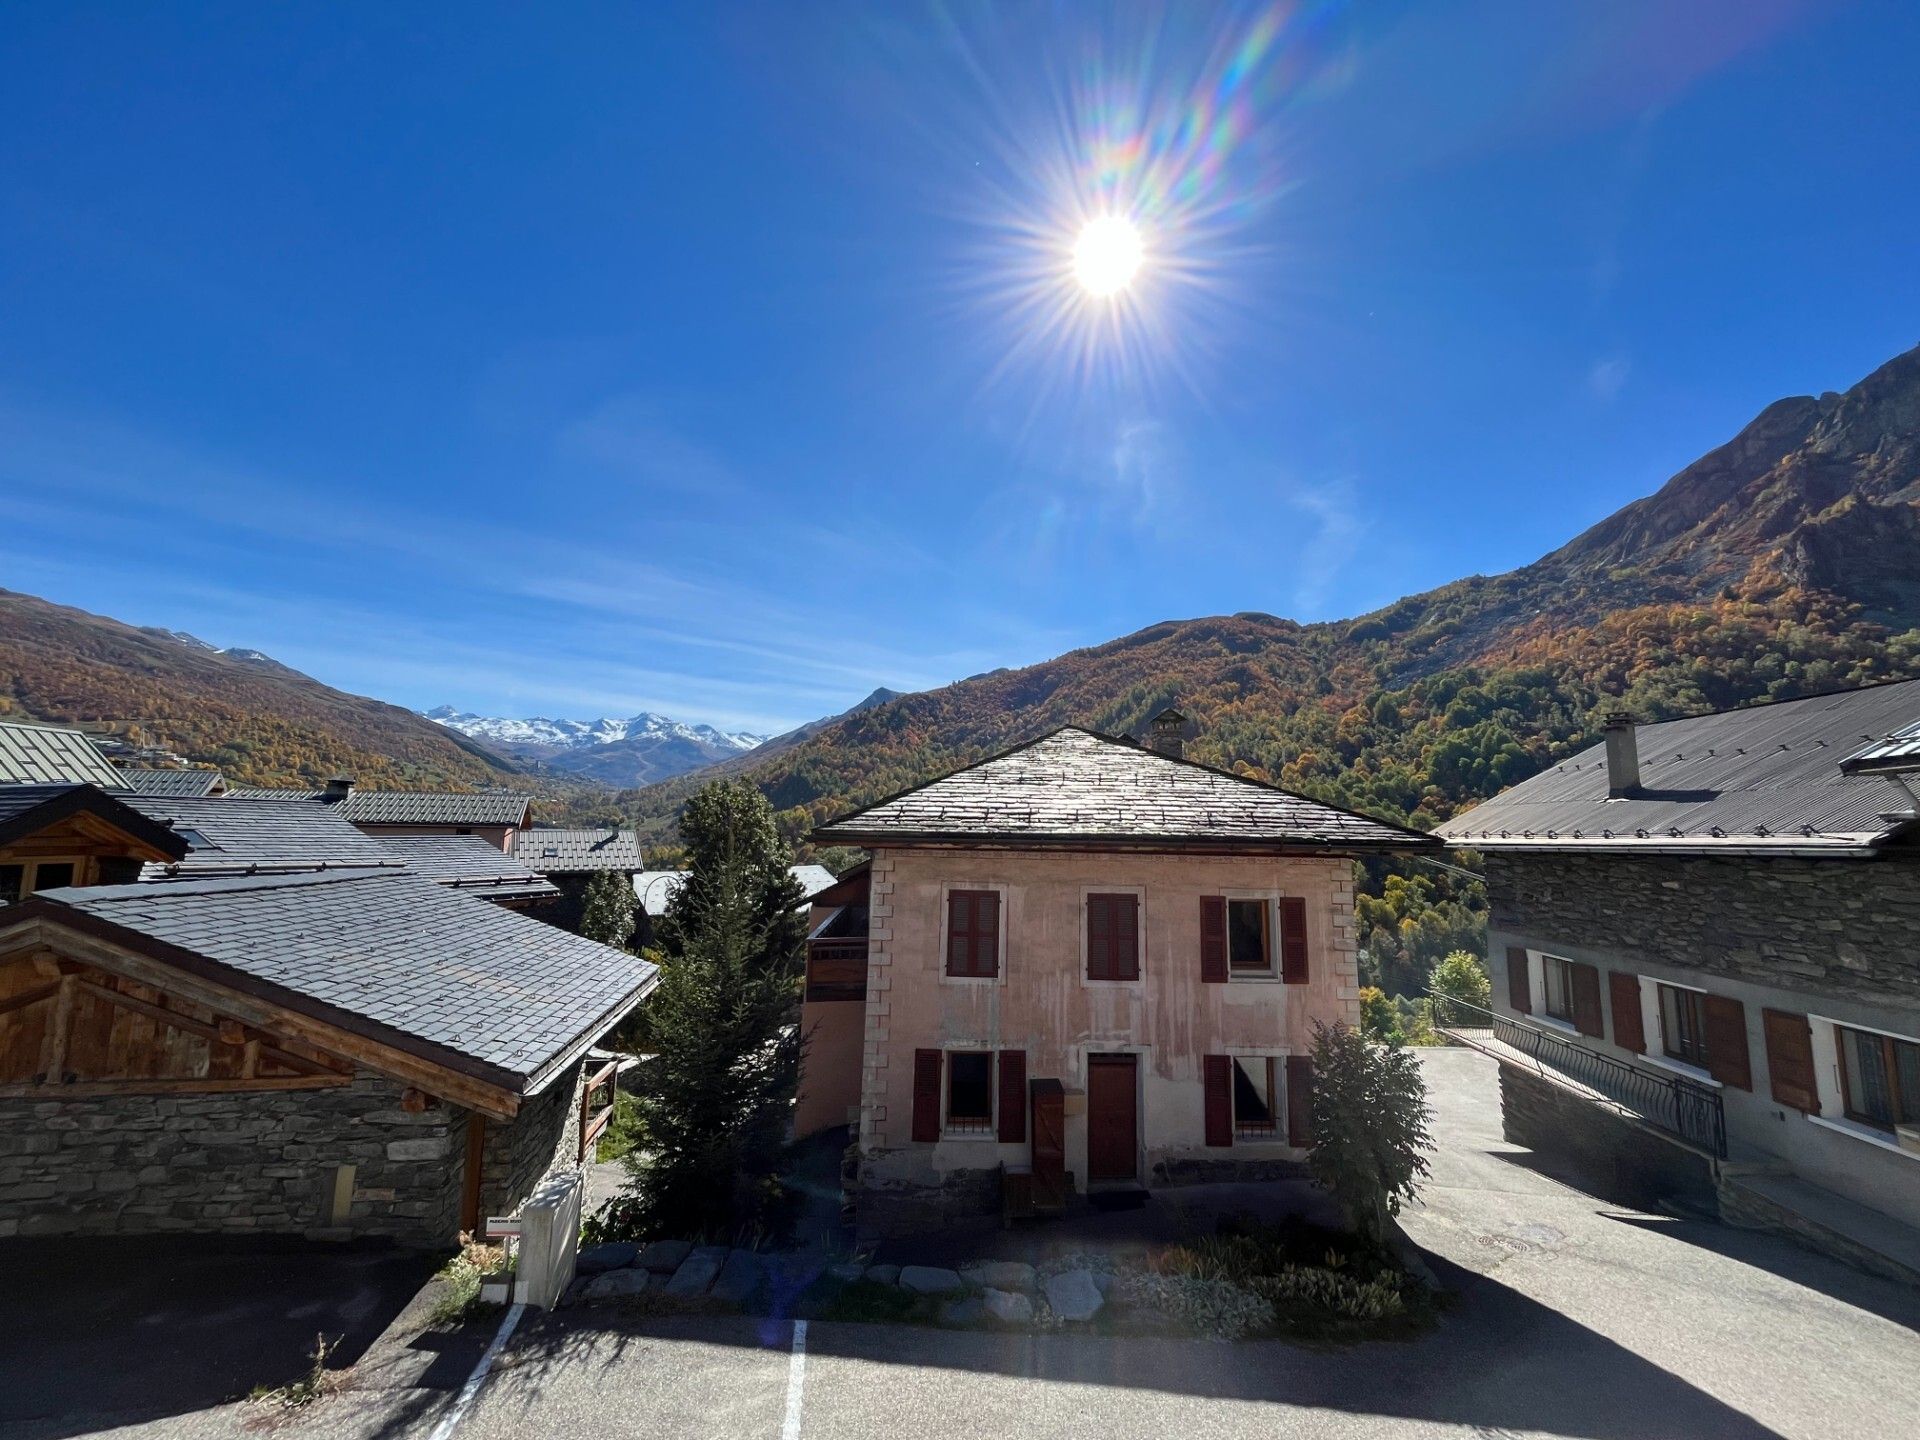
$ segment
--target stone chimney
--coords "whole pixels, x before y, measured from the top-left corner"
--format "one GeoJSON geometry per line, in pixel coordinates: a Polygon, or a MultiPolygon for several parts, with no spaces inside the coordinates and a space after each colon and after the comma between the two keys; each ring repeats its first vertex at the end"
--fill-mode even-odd
{"type": "Polygon", "coordinates": [[[1187,717],[1176,709],[1169,707],[1153,717],[1149,723],[1148,747],[1156,752],[1176,759],[1183,757],[1185,728],[1189,723],[1187,717]]]}
{"type": "Polygon", "coordinates": [[[323,798],[330,803],[351,796],[355,788],[354,776],[341,774],[333,777],[327,781],[323,791],[323,798]]]}
{"type": "Polygon", "coordinates": [[[1637,794],[1642,788],[1634,716],[1630,711],[1616,710],[1606,714],[1603,726],[1609,794],[1609,798],[1621,798],[1637,794]]]}

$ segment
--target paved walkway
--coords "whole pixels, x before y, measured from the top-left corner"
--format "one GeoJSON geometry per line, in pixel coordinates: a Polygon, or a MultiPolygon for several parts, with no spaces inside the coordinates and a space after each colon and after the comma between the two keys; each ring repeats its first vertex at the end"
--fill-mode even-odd
{"type": "MultiPolygon", "coordinates": [[[[1532,1156],[1501,1141],[1493,1062],[1470,1051],[1426,1052],[1440,1149],[1425,1203],[1402,1218],[1458,1298],[1435,1333],[1415,1342],[1319,1351],[1277,1343],[1234,1345],[811,1323],[798,1361],[793,1322],[739,1317],[648,1318],[587,1309],[527,1318],[452,1440],[506,1440],[549,1435],[900,1440],[956,1435],[1163,1440],[1169,1435],[1355,1440],[1546,1435],[1611,1440],[1888,1436],[1911,1433],[1920,1351],[1920,1296],[1765,1236],[1623,1208],[1538,1169],[1532,1156]]],[[[360,1384],[276,1433],[284,1439],[427,1436],[459,1382],[374,1355],[360,1384]]]]}

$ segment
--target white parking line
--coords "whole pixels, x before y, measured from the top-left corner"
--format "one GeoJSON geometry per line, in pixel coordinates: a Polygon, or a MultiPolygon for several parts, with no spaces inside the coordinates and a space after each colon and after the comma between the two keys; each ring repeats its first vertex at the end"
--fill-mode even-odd
{"type": "Polygon", "coordinates": [[[807,1320],[794,1320],[785,1414],[781,1440],[800,1440],[806,1355],[807,1320]]]}
{"type": "Polygon", "coordinates": [[[478,1394],[495,1360],[519,1322],[526,1308],[524,1304],[516,1303],[509,1308],[496,1335],[468,1378],[451,1407],[432,1432],[429,1440],[448,1440],[478,1394]]]}

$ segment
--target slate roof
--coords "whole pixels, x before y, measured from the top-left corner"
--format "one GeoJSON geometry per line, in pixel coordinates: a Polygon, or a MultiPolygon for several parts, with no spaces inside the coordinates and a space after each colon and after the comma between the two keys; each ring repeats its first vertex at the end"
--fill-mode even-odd
{"type": "Polygon", "coordinates": [[[336,868],[340,866],[401,868],[402,862],[377,839],[363,833],[330,808],[303,801],[236,801],[227,797],[129,795],[124,798],[129,806],[187,836],[191,849],[181,861],[169,866],[148,865],[142,879],[336,868]]]}
{"type": "Polygon", "coordinates": [[[219,770],[136,767],[120,767],[118,772],[124,784],[136,793],[153,795],[202,796],[210,794],[223,778],[219,770]]]}
{"type": "Polygon", "coordinates": [[[645,868],[636,832],[631,829],[594,828],[580,829],[538,827],[516,831],[513,842],[515,858],[543,873],[577,873],[604,870],[638,873],[645,868]]]}
{"type": "Polygon", "coordinates": [[[1485,850],[1718,853],[1785,852],[1869,854],[1896,836],[1914,831],[1914,798],[1893,780],[1869,774],[1845,775],[1842,761],[1920,718],[1920,681],[1905,681],[1637,726],[1636,737],[1642,784],[1638,794],[1610,800],[1604,744],[1596,745],[1460,815],[1438,830],[1457,844],[1485,850]]]}
{"type": "Polygon", "coordinates": [[[819,843],[864,845],[913,844],[999,845],[1023,848],[1056,847],[1351,851],[1428,848],[1440,843],[1430,836],[1085,729],[1068,727],[819,827],[813,834],[819,843]]]}
{"type": "Polygon", "coordinates": [[[523,1095],[533,1093],[642,999],[658,976],[652,963],[408,873],[340,872],[55,890],[27,902],[53,921],[77,917],[131,948],[523,1095]]]}
{"type": "Polygon", "coordinates": [[[163,853],[185,855],[185,839],[125,802],[130,798],[119,792],[109,793],[87,784],[0,785],[0,846],[31,835],[77,812],[92,814],[163,853]]]}
{"type": "Polygon", "coordinates": [[[127,788],[120,774],[88,736],[77,729],[0,721],[0,784],[85,783],[109,792],[127,788]]]}
{"type": "Polygon", "coordinates": [[[372,836],[380,847],[405,864],[409,871],[459,890],[495,899],[558,898],[560,890],[535,870],[500,851],[481,837],[469,835],[372,836]]]}
{"type": "Polygon", "coordinates": [[[255,787],[236,787],[228,790],[228,799],[320,801],[355,825],[519,826],[526,824],[532,797],[528,794],[504,792],[481,793],[355,790],[333,799],[323,790],[276,789],[255,787]]]}

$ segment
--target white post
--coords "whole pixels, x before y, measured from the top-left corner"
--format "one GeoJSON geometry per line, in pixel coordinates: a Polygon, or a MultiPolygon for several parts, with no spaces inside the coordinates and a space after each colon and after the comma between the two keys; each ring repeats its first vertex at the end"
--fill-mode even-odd
{"type": "Polygon", "coordinates": [[[541,1183],[521,1208],[516,1301],[540,1308],[553,1308],[574,1278],[584,1190],[584,1175],[577,1170],[557,1172],[541,1183]]]}

